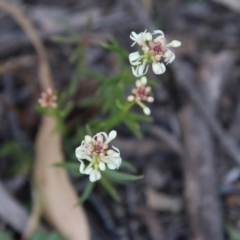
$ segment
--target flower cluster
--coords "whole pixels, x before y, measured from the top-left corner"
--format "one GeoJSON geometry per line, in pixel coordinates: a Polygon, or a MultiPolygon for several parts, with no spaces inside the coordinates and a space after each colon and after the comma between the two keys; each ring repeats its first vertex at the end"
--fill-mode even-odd
{"type": "Polygon", "coordinates": [[[132,66],[132,71],[134,76],[139,77],[145,75],[147,72],[149,67],[148,62],[152,63],[152,69],[155,74],[161,74],[165,72],[166,68],[164,62],[166,65],[170,63],[175,59],[175,54],[168,47],[179,47],[181,44],[181,42],[177,40],[174,40],[166,45],[166,40],[164,34],[161,30],[157,30],[152,33],[145,31],[138,34],[134,32],[131,33],[130,37],[134,42],[132,46],[137,43],[142,49],[142,53],[138,52],[134,52],[129,55],[129,59],[132,66]],[[155,39],[153,37],[156,35],[155,39]]]}
{"type": "Polygon", "coordinates": [[[134,88],[132,89],[132,93],[133,95],[128,96],[128,101],[134,101],[142,108],[144,113],[147,115],[151,114],[150,113],[150,109],[141,101],[153,102],[154,100],[155,99],[151,96],[148,96],[151,91],[151,87],[150,86],[146,86],[147,82],[147,78],[144,76],[145,77],[141,77],[141,79],[136,81],[136,88],[134,88]]]}
{"type": "MultiPolygon", "coordinates": [[[[132,72],[134,76],[141,79],[136,80],[136,87],[132,88],[131,94],[127,98],[129,102],[133,102],[139,105],[143,110],[146,115],[150,115],[150,109],[143,102],[152,102],[155,100],[151,95],[151,87],[147,85],[147,79],[144,75],[147,73],[150,62],[152,65],[152,69],[155,74],[163,74],[166,70],[166,65],[170,63],[175,59],[175,54],[168,48],[173,47],[179,47],[182,42],[175,40],[169,43],[166,43],[165,35],[161,30],[157,30],[151,33],[146,30],[138,34],[134,32],[131,33],[130,37],[133,41],[133,45],[137,44],[141,47],[141,51],[134,52],[129,55],[129,59],[132,66],[132,72]]],[[[92,137],[87,135],[78,148],[77,146],[75,153],[77,158],[80,162],[80,166],[79,171],[83,174],[89,175],[90,182],[95,182],[101,178],[101,171],[105,171],[107,166],[111,170],[118,169],[122,161],[119,150],[113,146],[110,147],[109,144],[117,135],[116,131],[112,130],[109,134],[102,132],[98,133],[92,137]]],[[[42,94],[42,98],[38,102],[43,106],[54,106],[54,98],[51,90],[48,90],[48,96],[46,92],[42,94]]]]}
{"type": "Polygon", "coordinates": [[[57,96],[56,96],[51,88],[48,88],[46,91],[41,93],[41,97],[38,101],[38,102],[41,106],[42,107],[44,108],[49,107],[56,108],[57,106],[57,102],[56,104],[57,98],[57,96]]]}
{"type": "Polygon", "coordinates": [[[117,132],[113,129],[108,136],[106,132],[101,132],[92,137],[87,135],[80,145],[75,152],[76,156],[80,162],[80,169],[79,169],[82,174],[90,175],[89,178],[91,182],[95,182],[101,178],[101,172],[99,171],[104,171],[106,168],[106,164],[109,169],[115,170],[113,169],[118,169],[122,161],[121,159],[119,150],[115,147],[113,145],[111,149],[108,144],[117,136],[117,132]],[[88,165],[86,168],[83,160],[88,161],[88,165]]]}

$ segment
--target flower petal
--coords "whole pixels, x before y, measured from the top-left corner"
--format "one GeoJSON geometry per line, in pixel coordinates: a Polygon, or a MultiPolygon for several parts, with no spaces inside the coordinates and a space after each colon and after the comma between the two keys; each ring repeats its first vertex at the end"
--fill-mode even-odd
{"type": "Polygon", "coordinates": [[[165,45],[167,47],[177,47],[181,46],[181,42],[177,40],[173,40],[173,41],[165,45]]]}
{"type": "Polygon", "coordinates": [[[108,168],[112,170],[117,169],[118,169],[122,161],[122,159],[118,156],[119,157],[114,157],[110,159],[109,158],[110,163],[107,163],[108,168]]]}
{"type": "Polygon", "coordinates": [[[164,36],[164,35],[163,31],[159,30],[155,30],[153,34],[160,34],[164,36]]]}
{"type": "Polygon", "coordinates": [[[101,162],[100,164],[99,162],[99,168],[102,172],[103,171],[106,169],[106,165],[105,164],[101,162]]]}
{"type": "Polygon", "coordinates": [[[132,68],[132,72],[135,77],[139,77],[140,75],[138,73],[139,64],[136,68],[132,67],[130,68],[132,68]]]}
{"type": "Polygon", "coordinates": [[[148,32],[145,34],[145,38],[147,41],[151,41],[152,39],[152,34],[148,32]]]}
{"type": "Polygon", "coordinates": [[[151,112],[149,108],[147,107],[146,106],[143,110],[144,114],[146,115],[150,115],[151,112]]]}
{"type": "Polygon", "coordinates": [[[162,63],[156,62],[158,63],[152,63],[152,68],[154,73],[157,74],[157,75],[162,74],[165,72],[166,68],[164,64],[162,63]]]}
{"type": "Polygon", "coordinates": [[[146,74],[148,70],[149,66],[146,67],[146,61],[145,61],[140,65],[138,65],[134,70],[134,67],[132,67],[132,72],[134,76],[139,77],[140,77],[146,74]]]}
{"type": "Polygon", "coordinates": [[[90,175],[89,178],[90,181],[93,182],[97,181],[97,176],[96,178],[95,170],[93,170],[90,175]]]}
{"type": "Polygon", "coordinates": [[[92,141],[92,137],[88,135],[85,136],[85,141],[88,143],[92,141]]]}
{"type": "Polygon", "coordinates": [[[144,75],[142,78],[141,76],[141,81],[143,85],[146,85],[147,81],[147,79],[144,75]]]}
{"type": "Polygon", "coordinates": [[[75,153],[76,156],[79,161],[83,159],[85,159],[91,162],[92,160],[92,158],[88,155],[85,153],[85,148],[86,150],[85,146],[78,146],[80,147],[76,148],[75,153]]]}
{"type": "Polygon", "coordinates": [[[136,84],[136,88],[137,86],[138,88],[142,86],[142,82],[139,80],[137,80],[135,84],[136,84]]]}
{"type": "Polygon", "coordinates": [[[134,53],[129,54],[129,60],[131,64],[135,66],[136,65],[138,65],[142,62],[139,61],[140,55],[138,51],[136,52],[132,52],[134,53]]]}
{"type": "Polygon", "coordinates": [[[134,97],[135,96],[132,95],[128,96],[127,100],[131,102],[132,101],[134,101],[134,97]]]}
{"type": "Polygon", "coordinates": [[[109,134],[109,135],[104,144],[107,144],[111,141],[116,138],[117,134],[118,133],[114,130],[112,130],[109,134]]]}
{"type": "Polygon", "coordinates": [[[154,40],[154,42],[162,42],[160,43],[165,44],[166,38],[165,40],[165,36],[163,32],[164,31],[159,30],[155,30],[153,34],[153,35],[158,34],[160,34],[160,36],[157,36],[154,40]]]}
{"type": "Polygon", "coordinates": [[[168,64],[174,61],[175,57],[175,54],[170,50],[168,50],[164,55],[165,59],[163,60],[167,63],[165,64],[168,64]]]}
{"type": "Polygon", "coordinates": [[[75,153],[76,157],[79,159],[84,159],[85,152],[84,154],[84,152],[85,148],[82,146],[80,146],[76,148],[75,153]]]}
{"type": "Polygon", "coordinates": [[[145,31],[138,34],[134,32],[131,32],[130,38],[135,42],[130,46],[134,46],[136,43],[140,45],[141,46],[146,45],[145,43],[145,39],[146,29],[145,31]]]}
{"type": "Polygon", "coordinates": [[[94,182],[100,179],[101,178],[101,174],[98,170],[94,169],[91,173],[89,178],[91,182],[94,182]]]}
{"type": "Polygon", "coordinates": [[[108,136],[106,132],[98,132],[100,133],[95,134],[93,138],[95,140],[97,140],[97,138],[101,133],[103,135],[106,140],[108,136]]]}
{"type": "Polygon", "coordinates": [[[85,174],[84,169],[85,165],[84,165],[83,161],[80,160],[80,165],[79,169],[80,173],[85,174]]]}
{"type": "Polygon", "coordinates": [[[93,169],[92,167],[88,168],[83,172],[87,175],[92,174],[90,173],[94,170],[93,169]]]}
{"type": "Polygon", "coordinates": [[[150,95],[147,99],[148,102],[153,102],[154,100],[155,99],[151,96],[150,95]]]}

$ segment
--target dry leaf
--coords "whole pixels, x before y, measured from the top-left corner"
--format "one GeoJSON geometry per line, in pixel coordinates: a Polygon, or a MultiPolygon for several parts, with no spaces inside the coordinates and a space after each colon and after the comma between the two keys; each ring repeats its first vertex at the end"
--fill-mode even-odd
{"type": "Polygon", "coordinates": [[[35,179],[40,189],[41,198],[43,204],[42,208],[45,215],[49,221],[63,236],[69,240],[89,240],[89,231],[85,215],[81,206],[76,207],[74,206],[78,200],[77,196],[68,178],[66,171],[62,168],[54,167],[53,164],[63,162],[63,155],[61,145],[61,135],[55,131],[56,124],[55,120],[49,117],[44,117],[40,128],[36,142],[36,155],[35,174],[35,179]]]}

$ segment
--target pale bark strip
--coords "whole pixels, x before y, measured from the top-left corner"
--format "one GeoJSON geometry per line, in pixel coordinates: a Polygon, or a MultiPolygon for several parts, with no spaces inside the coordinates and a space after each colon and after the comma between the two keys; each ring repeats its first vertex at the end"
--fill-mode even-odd
{"type": "Polygon", "coordinates": [[[45,117],[42,121],[36,141],[36,158],[35,171],[34,175],[37,182],[41,188],[41,192],[40,192],[43,204],[43,210],[44,214],[52,225],[58,229],[68,240],[85,240],[90,239],[89,235],[89,231],[85,215],[81,206],[75,206],[78,201],[78,197],[69,180],[66,171],[61,168],[52,166],[55,164],[63,162],[63,156],[61,144],[61,136],[55,132],[56,128],[55,120],[49,117],[45,117]]]}

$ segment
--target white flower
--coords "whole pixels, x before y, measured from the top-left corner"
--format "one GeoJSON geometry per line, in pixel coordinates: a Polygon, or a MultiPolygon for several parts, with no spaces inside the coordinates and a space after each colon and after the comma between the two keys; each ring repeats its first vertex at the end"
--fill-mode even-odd
{"type": "Polygon", "coordinates": [[[87,135],[85,136],[85,140],[83,140],[80,146],[76,149],[75,153],[77,158],[80,162],[80,166],[79,171],[83,174],[91,175],[89,176],[90,182],[95,182],[101,178],[101,172],[99,171],[104,171],[106,168],[106,164],[109,169],[115,170],[113,169],[118,169],[122,161],[121,159],[119,150],[115,147],[113,145],[111,149],[109,146],[109,142],[116,138],[117,134],[116,130],[112,130],[108,136],[106,132],[101,132],[92,137],[87,135]],[[84,159],[88,164],[87,168],[85,166],[84,159]]]}
{"type": "Polygon", "coordinates": [[[132,91],[133,95],[128,96],[128,101],[134,101],[142,108],[144,113],[147,115],[151,114],[150,113],[150,109],[141,101],[153,102],[154,100],[155,99],[151,96],[148,96],[151,91],[151,87],[147,86],[146,87],[147,82],[147,78],[144,76],[145,77],[141,77],[141,79],[136,81],[136,88],[133,88],[132,91]]]}
{"type": "Polygon", "coordinates": [[[142,55],[139,51],[129,54],[129,58],[131,65],[136,66],[136,68],[132,67],[132,71],[134,76],[139,77],[145,75],[148,70],[148,66],[147,63],[152,62],[152,69],[155,74],[162,74],[165,72],[166,68],[163,62],[167,65],[172,62],[175,58],[175,54],[168,48],[173,47],[177,47],[181,46],[181,42],[177,40],[173,40],[173,41],[167,44],[164,33],[160,30],[155,31],[151,34],[145,30],[144,32],[137,34],[134,32],[131,33],[130,38],[134,41],[133,45],[137,44],[142,47],[142,55]],[[153,38],[154,35],[158,35],[154,39],[153,38]]]}

